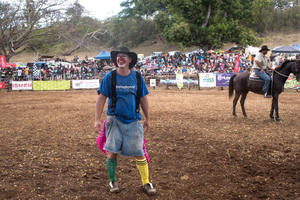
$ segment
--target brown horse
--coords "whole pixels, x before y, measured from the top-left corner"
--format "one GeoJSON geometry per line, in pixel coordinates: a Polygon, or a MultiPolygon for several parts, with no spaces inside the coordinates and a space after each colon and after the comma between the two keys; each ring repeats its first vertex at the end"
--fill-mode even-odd
{"type": "MultiPolygon", "coordinates": [[[[285,61],[281,66],[274,70],[273,77],[270,84],[272,97],[272,104],[271,109],[269,117],[273,120],[280,121],[278,110],[278,99],[279,95],[284,89],[284,84],[288,78],[290,73],[293,73],[296,77],[297,81],[300,82],[300,60],[296,61],[285,61]],[[276,117],[274,120],[274,108],[275,110],[276,117]]],[[[232,97],[233,93],[233,90],[235,90],[235,96],[233,102],[233,113],[234,117],[237,117],[235,108],[239,98],[241,94],[242,96],[240,102],[243,114],[246,119],[247,115],[244,106],[245,100],[249,91],[259,94],[265,94],[262,90],[264,84],[263,80],[259,81],[249,80],[250,72],[245,72],[233,75],[230,79],[229,86],[229,97],[232,97]]]]}

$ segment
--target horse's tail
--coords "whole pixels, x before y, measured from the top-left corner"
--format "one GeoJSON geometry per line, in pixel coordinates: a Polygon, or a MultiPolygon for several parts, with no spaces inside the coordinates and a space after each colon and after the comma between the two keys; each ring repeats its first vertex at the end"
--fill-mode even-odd
{"type": "Polygon", "coordinates": [[[235,74],[231,76],[229,83],[229,97],[230,99],[233,95],[233,92],[234,88],[233,81],[236,76],[236,74],[235,74]]]}

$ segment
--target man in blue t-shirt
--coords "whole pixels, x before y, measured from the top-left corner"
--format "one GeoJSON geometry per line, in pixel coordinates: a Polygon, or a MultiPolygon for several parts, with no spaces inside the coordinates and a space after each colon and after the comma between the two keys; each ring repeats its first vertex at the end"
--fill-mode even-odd
{"type": "Polygon", "coordinates": [[[143,148],[143,135],[150,129],[150,120],[148,99],[146,95],[150,93],[149,92],[142,76],[141,78],[140,85],[140,91],[137,91],[137,83],[138,83],[136,74],[137,72],[131,69],[137,63],[137,57],[136,53],[132,52],[126,47],[121,47],[120,51],[111,51],[111,59],[117,68],[116,79],[115,101],[113,101],[112,86],[112,72],[110,72],[104,77],[98,90],[98,97],[96,102],[95,115],[95,123],[94,128],[95,132],[99,133],[102,124],[100,120],[103,109],[107,98],[108,98],[107,117],[107,121],[105,125],[106,130],[105,133],[107,139],[104,148],[107,154],[107,163],[108,173],[110,181],[109,186],[110,192],[114,193],[119,191],[116,177],[117,157],[120,151],[122,156],[134,156],[136,160],[136,165],[139,170],[144,188],[148,194],[153,194],[157,192],[153,185],[149,180],[149,174],[148,165],[143,148]],[[140,102],[145,118],[144,125],[141,122],[142,117],[140,112],[136,112],[136,96],[138,92],[140,95],[140,102]]]}

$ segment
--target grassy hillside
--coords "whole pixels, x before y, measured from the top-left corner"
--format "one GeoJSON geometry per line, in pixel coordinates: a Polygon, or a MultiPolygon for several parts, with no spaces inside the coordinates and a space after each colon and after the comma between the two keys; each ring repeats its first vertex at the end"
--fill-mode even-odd
{"type": "MultiPolygon", "coordinates": [[[[155,44],[151,41],[147,41],[134,48],[129,49],[135,52],[138,54],[144,54],[145,56],[149,56],[152,52],[157,51],[161,51],[165,53],[169,52],[170,51],[178,50],[179,49],[175,46],[166,42],[163,43],[159,40],[157,40],[155,44]]],[[[300,44],[300,33],[286,34],[280,33],[282,34],[274,34],[276,33],[268,35],[264,39],[263,45],[264,44],[266,44],[271,49],[277,46],[292,45],[296,43],[300,44]]],[[[106,50],[109,52],[112,50],[106,49],[102,49],[100,48],[96,51],[84,51],[82,50],[74,53],[73,55],[64,57],[66,60],[71,61],[74,57],[74,55],[78,55],[80,59],[84,59],[85,56],[88,55],[88,57],[94,57],[104,50],[106,50]]],[[[10,61],[11,62],[22,62],[25,64],[28,62],[33,62],[33,53],[25,53],[18,56],[13,57],[10,61]]],[[[198,48],[199,47],[193,46],[195,47],[190,47],[183,49],[180,50],[183,52],[189,52],[194,50],[198,48]]],[[[227,49],[226,45],[223,49],[227,49]]]]}

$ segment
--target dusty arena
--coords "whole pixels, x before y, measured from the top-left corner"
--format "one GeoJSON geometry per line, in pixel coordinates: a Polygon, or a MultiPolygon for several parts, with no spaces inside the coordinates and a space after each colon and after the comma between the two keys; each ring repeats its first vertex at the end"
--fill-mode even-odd
{"type": "MultiPolygon", "coordinates": [[[[117,194],[109,194],[108,189],[108,179],[105,156],[96,145],[97,134],[93,132],[95,103],[97,96],[96,90],[42,91],[26,91],[0,92],[1,123],[0,130],[0,199],[165,199],[300,199],[300,132],[299,128],[300,110],[300,93],[295,91],[286,91],[279,96],[279,110],[282,123],[272,122],[268,117],[271,106],[271,100],[249,92],[245,105],[249,119],[244,119],[239,104],[237,108],[238,119],[232,117],[232,100],[228,100],[228,90],[212,89],[201,89],[183,90],[156,88],[149,88],[150,92],[148,96],[151,114],[151,130],[145,135],[147,150],[151,159],[149,164],[150,178],[157,188],[157,195],[149,196],[142,191],[140,176],[133,157],[119,157],[117,176],[121,192],[117,194]]],[[[102,116],[103,121],[106,116],[105,111],[102,116]]]]}

